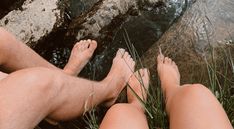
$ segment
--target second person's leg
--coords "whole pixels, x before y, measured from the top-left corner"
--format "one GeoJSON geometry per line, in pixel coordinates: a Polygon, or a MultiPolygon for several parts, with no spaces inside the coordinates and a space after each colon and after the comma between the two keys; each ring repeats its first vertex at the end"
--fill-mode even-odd
{"type": "Polygon", "coordinates": [[[166,106],[167,112],[169,116],[170,122],[170,128],[173,129],[232,129],[232,126],[222,106],[211,92],[205,86],[198,84],[192,84],[180,86],[180,76],[178,68],[176,64],[168,57],[164,58],[163,55],[159,55],[157,60],[158,62],[158,73],[161,81],[161,85],[164,95],[166,99],[166,106]]]}
{"type": "Polygon", "coordinates": [[[44,117],[48,116],[53,119],[58,120],[66,120],[82,115],[85,111],[102,102],[106,102],[107,101],[109,105],[113,104],[119,94],[126,84],[131,75],[134,68],[135,63],[128,53],[123,50],[119,50],[115,58],[114,58],[112,67],[110,72],[104,80],[100,82],[96,82],[70,76],[60,71],[46,68],[34,68],[21,70],[13,73],[4,79],[0,81],[0,128],[7,129],[31,129],[39,123],[44,117]]]}
{"type": "MultiPolygon", "coordinates": [[[[40,56],[25,44],[19,41],[11,34],[2,28],[0,26],[0,68],[2,68],[6,71],[8,72],[12,72],[18,70],[33,67],[44,67],[54,69],[58,69],[53,65],[48,62],[40,56]]],[[[73,75],[77,75],[88,61],[91,57],[93,53],[97,46],[97,45],[96,41],[86,40],[76,43],[73,48],[68,64],[65,66],[64,71],[69,74],[73,75]]]]}
{"type": "MultiPolygon", "coordinates": [[[[127,97],[128,95],[128,103],[122,103],[113,105],[108,111],[103,120],[100,126],[100,129],[149,129],[145,113],[144,114],[145,110],[142,104],[131,90],[128,87],[127,97]]],[[[147,93],[148,92],[144,89],[148,89],[149,83],[149,77],[147,69],[142,69],[138,71],[130,78],[129,82],[129,85],[140,98],[144,101],[146,101],[147,93]]]]}

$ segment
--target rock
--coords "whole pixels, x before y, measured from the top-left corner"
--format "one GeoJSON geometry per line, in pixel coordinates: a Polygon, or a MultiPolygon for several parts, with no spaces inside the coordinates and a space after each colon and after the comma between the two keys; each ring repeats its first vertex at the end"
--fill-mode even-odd
{"type": "Polygon", "coordinates": [[[81,15],[82,14],[87,13],[94,5],[95,4],[100,0],[78,0],[80,1],[74,0],[70,0],[70,7],[71,17],[74,18],[75,18],[81,15]]]}
{"type": "MultiPolygon", "coordinates": [[[[101,35],[100,34],[99,32],[105,27],[109,25],[113,20],[114,19],[119,16],[122,15],[126,14],[130,9],[139,7],[138,6],[138,1],[136,0],[103,0],[94,6],[90,12],[77,18],[71,23],[70,28],[72,30],[68,34],[75,35],[77,40],[79,40],[87,36],[90,36],[94,38],[96,38],[101,35]]],[[[151,3],[156,3],[159,1],[157,0],[150,0],[151,3]]]]}
{"type": "Polygon", "coordinates": [[[14,10],[10,12],[4,17],[0,20],[0,25],[12,33],[20,40],[28,45],[32,47],[34,47],[38,41],[45,37],[54,30],[62,25],[64,21],[64,9],[61,4],[59,0],[26,0],[23,5],[22,8],[14,10]]]}
{"type": "Polygon", "coordinates": [[[209,55],[211,46],[218,47],[223,44],[230,40],[234,37],[234,9],[233,11],[234,4],[233,0],[197,0],[197,2],[193,4],[191,8],[188,8],[182,17],[161,37],[159,41],[154,44],[144,55],[142,58],[142,62],[148,67],[153,68],[156,64],[155,60],[158,53],[158,48],[160,45],[164,53],[164,54],[173,58],[179,66],[180,70],[182,74],[183,82],[192,82],[196,77],[198,78],[205,79],[198,76],[193,72],[195,71],[199,73],[203,72],[207,72],[205,66],[203,68],[201,67],[202,63],[205,64],[203,57],[209,55]]]}

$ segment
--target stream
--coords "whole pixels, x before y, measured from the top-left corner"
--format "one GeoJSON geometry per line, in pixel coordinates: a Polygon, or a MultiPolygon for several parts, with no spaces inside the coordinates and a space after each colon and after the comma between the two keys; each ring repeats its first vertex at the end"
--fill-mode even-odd
{"type": "MultiPolygon", "coordinates": [[[[111,67],[114,56],[119,48],[123,48],[129,51],[129,45],[134,45],[134,48],[138,55],[138,59],[150,49],[154,48],[155,44],[162,36],[180,17],[196,0],[167,0],[166,4],[162,4],[153,6],[147,5],[142,5],[140,9],[130,11],[125,15],[117,17],[111,24],[111,25],[105,28],[100,32],[100,36],[96,39],[98,42],[98,47],[93,56],[86,66],[79,75],[79,77],[100,81],[107,75],[111,67]]],[[[55,33],[53,33],[37,45],[35,51],[47,60],[59,68],[63,68],[66,64],[69,58],[72,48],[76,41],[74,37],[65,36],[69,25],[65,25],[55,33]]],[[[67,11],[67,20],[68,22],[77,17],[89,11],[95,3],[100,0],[70,0],[70,7],[67,11]]],[[[209,7],[211,14],[206,13],[213,17],[212,9],[219,13],[220,19],[226,19],[219,23],[227,22],[221,25],[229,24],[232,25],[230,21],[234,22],[233,17],[234,12],[228,12],[233,6],[231,1],[229,5],[225,5],[227,10],[222,10],[217,5],[224,6],[224,5],[219,4],[219,0],[208,0],[210,5],[204,5],[209,7]]],[[[198,43],[194,48],[199,52],[203,52],[204,45],[208,36],[213,36],[214,34],[209,30],[204,30],[209,25],[213,27],[212,24],[207,24],[202,22],[201,26],[195,26],[198,43]]],[[[58,126],[51,126],[45,122],[41,123],[38,128],[45,129],[70,129],[87,128],[85,122],[79,120],[63,123],[58,126]]],[[[194,15],[193,19],[186,20],[187,23],[193,25],[193,21],[199,21],[200,16],[198,13],[196,18],[194,15]]],[[[0,17],[4,16],[8,10],[12,10],[9,8],[0,10],[0,17]]],[[[219,41],[219,35],[211,39],[219,41]]],[[[218,21],[217,19],[208,19],[209,22],[218,21]]],[[[230,29],[230,37],[234,32],[230,29]]],[[[227,30],[232,28],[221,27],[227,30]]],[[[156,78],[152,78],[153,82],[156,78]]],[[[231,44],[234,41],[230,40],[231,44]]],[[[177,48],[181,47],[179,44],[177,48]]],[[[101,117],[103,111],[101,111],[101,117]]],[[[219,30],[218,32],[223,32],[219,30]]],[[[86,37],[87,39],[91,37],[86,37]]]]}
{"type": "MultiPolygon", "coordinates": [[[[115,21],[114,25],[119,27],[105,29],[101,34],[99,41],[99,44],[104,44],[99,46],[91,60],[83,70],[79,76],[87,78],[94,80],[102,80],[107,74],[110,69],[112,62],[112,60],[118,48],[122,48],[127,49],[126,40],[126,36],[131,42],[140,56],[152,46],[162,35],[181,15],[188,5],[191,5],[192,2],[190,1],[185,2],[184,0],[169,0],[169,2],[165,5],[158,7],[143,6],[140,10],[133,11],[134,13],[120,18],[115,21]]],[[[47,40],[45,44],[38,46],[37,50],[42,56],[58,67],[63,68],[68,60],[72,47],[76,40],[68,40],[62,36],[64,33],[62,29],[60,33],[54,37],[47,40]]],[[[91,0],[86,1],[78,0],[80,1],[71,0],[70,17],[73,18],[80,15],[85,12],[91,8],[92,4],[91,0]]]]}

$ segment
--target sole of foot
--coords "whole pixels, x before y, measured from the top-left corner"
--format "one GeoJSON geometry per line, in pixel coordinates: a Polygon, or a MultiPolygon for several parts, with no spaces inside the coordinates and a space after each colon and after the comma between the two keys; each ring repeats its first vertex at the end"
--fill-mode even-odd
{"type": "Polygon", "coordinates": [[[132,58],[130,54],[123,49],[119,49],[114,59],[113,58],[113,63],[111,69],[109,73],[104,81],[106,82],[106,86],[108,86],[111,90],[109,91],[113,91],[107,95],[109,99],[103,104],[108,107],[109,107],[113,105],[117,99],[118,96],[122,90],[123,90],[132,74],[134,73],[135,66],[135,62],[132,58]]]}
{"type": "Polygon", "coordinates": [[[144,106],[143,106],[141,101],[146,102],[147,98],[147,96],[149,85],[149,73],[148,69],[140,69],[132,75],[128,82],[129,86],[127,89],[127,93],[128,103],[130,103],[137,107],[139,110],[143,110],[144,112],[144,106]]]}
{"type": "Polygon", "coordinates": [[[69,74],[75,76],[77,76],[84,67],[88,62],[93,55],[94,52],[97,47],[97,42],[93,40],[87,39],[89,40],[82,40],[76,43],[73,48],[68,62],[66,66],[64,67],[64,71],[69,74]]]}

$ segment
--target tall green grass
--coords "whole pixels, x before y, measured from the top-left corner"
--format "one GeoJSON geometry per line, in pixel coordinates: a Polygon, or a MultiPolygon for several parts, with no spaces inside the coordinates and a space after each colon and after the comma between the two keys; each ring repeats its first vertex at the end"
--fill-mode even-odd
{"type": "MultiPolygon", "coordinates": [[[[212,48],[210,45],[210,50],[204,58],[203,62],[201,62],[201,65],[206,65],[207,72],[200,72],[206,75],[200,75],[200,76],[209,78],[203,82],[200,80],[192,80],[192,82],[202,83],[207,85],[207,86],[213,93],[217,98],[222,105],[226,112],[233,126],[234,126],[234,59],[232,49],[233,51],[234,45],[232,44],[228,44],[230,45],[218,48],[212,48]]],[[[139,100],[145,108],[147,118],[150,129],[169,129],[169,124],[168,117],[165,110],[165,104],[163,95],[160,84],[160,80],[154,70],[151,74],[151,80],[149,89],[147,95],[147,101],[142,100],[134,91],[130,86],[128,86],[139,100]]],[[[83,119],[86,124],[86,129],[98,129],[101,121],[100,112],[100,107],[98,111],[97,108],[93,108],[92,110],[87,112],[84,116],[83,119]]],[[[131,42],[128,35],[127,31],[125,31],[124,38],[129,52],[132,56],[135,61],[138,62],[138,69],[145,68],[145,65],[142,63],[141,58],[138,53],[134,46],[131,42]]],[[[141,77],[138,81],[142,84],[144,90],[146,90],[141,77]]],[[[80,129],[80,127],[74,123],[74,129],[80,129]]]]}
{"type": "Polygon", "coordinates": [[[234,66],[233,62],[234,60],[231,53],[231,50],[230,45],[229,47],[219,48],[222,50],[218,50],[220,55],[222,55],[222,57],[218,59],[217,60],[218,54],[217,56],[215,50],[213,47],[211,51],[212,55],[211,59],[212,58],[210,62],[206,60],[207,67],[210,85],[210,89],[222,105],[224,108],[233,126],[234,124],[234,91],[233,93],[234,87],[234,66]]]}
{"type": "MultiPolygon", "coordinates": [[[[208,82],[198,82],[201,80],[193,80],[193,82],[202,83],[206,83],[208,88],[210,89],[220,102],[224,108],[233,126],[234,124],[234,93],[231,91],[234,90],[234,60],[231,53],[231,49],[229,47],[225,47],[225,49],[219,50],[218,55],[214,48],[209,49],[212,50],[208,53],[207,57],[211,57],[211,59],[204,57],[204,63],[200,64],[206,64],[207,70],[206,75],[200,75],[202,76],[206,76],[209,78],[208,82]]],[[[147,103],[143,100],[135,93],[135,95],[139,100],[145,108],[147,117],[148,118],[148,122],[150,129],[157,129],[159,128],[164,129],[168,129],[169,127],[168,117],[165,110],[165,106],[163,94],[160,85],[160,81],[157,75],[153,74],[155,75],[151,77],[150,89],[149,87],[147,103]]],[[[143,68],[145,67],[141,60],[139,55],[136,50],[134,46],[131,42],[128,36],[127,31],[124,36],[126,44],[127,44],[128,50],[132,56],[133,56],[134,60],[138,62],[138,68],[143,68]]],[[[86,116],[86,121],[89,126],[88,129],[98,129],[98,121],[98,116],[95,116],[95,113],[89,113],[88,122],[86,116]]],[[[139,82],[144,86],[141,79],[139,79],[139,82]]],[[[132,90],[133,94],[135,92],[132,90]]],[[[132,88],[128,86],[130,89],[132,88]]]]}

